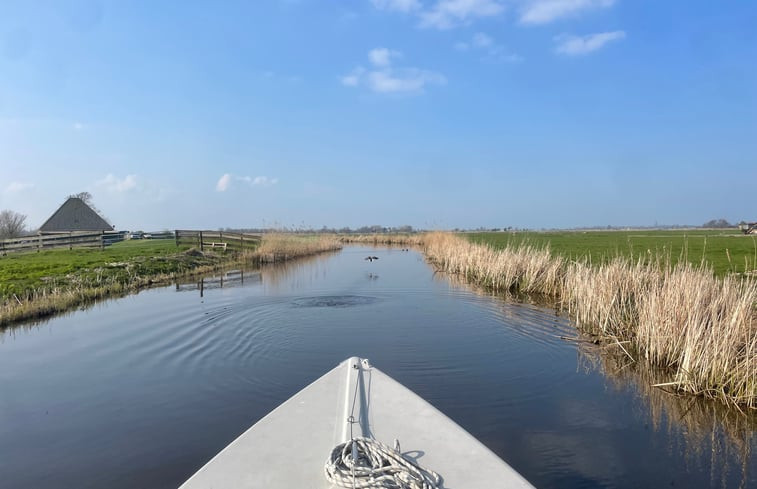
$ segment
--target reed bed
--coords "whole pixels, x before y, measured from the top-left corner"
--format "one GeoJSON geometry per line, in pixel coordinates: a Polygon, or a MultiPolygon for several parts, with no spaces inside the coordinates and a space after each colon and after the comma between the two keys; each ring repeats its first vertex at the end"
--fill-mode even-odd
{"type": "Polygon", "coordinates": [[[372,244],[375,245],[397,245],[422,246],[424,242],[424,238],[425,234],[390,234],[371,234],[351,235],[353,234],[338,235],[339,242],[345,243],[372,244]]]}
{"type": "Polygon", "coordinates": [[[333,236],[325,235],[303,235],[276,233],[263,235],[261,245],[253,251],[244,251],[243,259],[255,263],[273,263],[329,251],[336,251],[342,249],[342,243],[333,236]]]}
{"type": "Polygon", "coordinates": [[[502,292],[540,294],[556,299],[559,307],[569,312],[580,330],[614,345],[633,361],[643,358],[645,362],[669,372],[669,378],[657,385],[681,392],[713,398],[742,407],[757,409],[757,314],[757,282],[753,279],[732,277],[716,278],[709,268],[681,262],[674,265],[663,255],[634,260],[619,257],[597,265],[585,260],[572,261],[551,254],[549,248],[522,244],[496,249],[444,233],[431,233],[423,238],[427,256],[439,269],[463,276],[470,281],[502,292]]]}

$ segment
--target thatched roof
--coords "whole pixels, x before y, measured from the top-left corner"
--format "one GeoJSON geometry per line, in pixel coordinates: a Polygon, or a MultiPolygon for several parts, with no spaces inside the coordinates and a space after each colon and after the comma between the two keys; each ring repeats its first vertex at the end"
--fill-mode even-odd
{"type": "Polygon", "coordinates": [[[71,197],[39,228],[41,233],[73,232],[80,231],[112,231],[114,227],[83,201],[79,198],[71,197]]]}

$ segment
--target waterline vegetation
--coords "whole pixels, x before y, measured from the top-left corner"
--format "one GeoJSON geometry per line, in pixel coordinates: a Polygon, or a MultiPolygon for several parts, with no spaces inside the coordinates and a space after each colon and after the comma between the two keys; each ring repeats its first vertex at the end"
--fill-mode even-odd
{"type": "Polygon", "coordinates": [[[173,241],[138,240],[118,243],[103,250],[85,249],[43,251],[39,253],[21,253],[0,258],[0,328],[22,320],[39,319],[102,299],[121,295],[151,286],[170,283],[180,278],[205,274],[233,265],[258,265],[292,259],[341,248],[341,244],[335,238],[284,234],[264,235],[259,247],[238,253],[207,251],[203,252],[188,246],[176,246],[173,241]]]}
{"type": "Polygon", "coordinates": [[[750,277],[727,276],[718,279],[707,265],[695,266],[683,260],[673,264],[667,256],[656,254],[634,260],[627,257],[616,257],[594,265],[589,259],[573,260],[551,253],[548,246],[539,247],[525,243],[497,248],[472,242],[462,237],[444,233],[431,233],[424,237],[424,247],[427,257],[438,269],[462,276],[468,281],[500,292],[540,294],[557,300],[558,306],[569,313],[581,331],[613,345],[632,361],[642,358],[651,365],[670,371],[669,379],[657,386],[680,392],[713,398],[741,407],[757,409],[757,312],[757,282],[750,277]]]}

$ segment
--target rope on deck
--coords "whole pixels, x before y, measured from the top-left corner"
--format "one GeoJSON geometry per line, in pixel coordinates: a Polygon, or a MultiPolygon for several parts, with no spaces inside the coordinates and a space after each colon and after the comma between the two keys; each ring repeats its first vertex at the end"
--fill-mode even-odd
{"type": "Polygon", "coordinates": [[[394,449],[374,439],[362,437],[357,437],[336,446],[332,451],[325,464],[325,476],[330,483],[344,488],[361,489],[373,488],[378,489],[439,489],[441,482],[441,477],[436,472],[422,467],[415,461],[403,455],[399,449],[399,442],[395,441],[394,449]]]}

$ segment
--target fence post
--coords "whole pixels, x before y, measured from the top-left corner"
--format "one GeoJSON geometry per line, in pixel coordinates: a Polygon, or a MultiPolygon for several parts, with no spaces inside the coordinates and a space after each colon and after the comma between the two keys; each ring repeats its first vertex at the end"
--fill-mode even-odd
{"type": "Polygon", "coordinates": [[[104,237],[105,231],[101,231],[100,238],[100,249],[103,250],[104,250],[104,237]]]}
{"type": "Polygon", "coordinates": [[[179,245],[179,231],[177,230],[175,230],[175,242],[177,248],[179,245]]]}
{"type": "Polygon", "coordinates": [[[203,238],[202,231],[199,231],[199,238],[200,250],[201,252],[204,251],[203,244],[203,238]]]}
{"type": "Polygon", "coordinates": [[[42,245],[42,235],[39,235],[38,240],[37,252],[39,253],[41,249],[42,245]]]}

